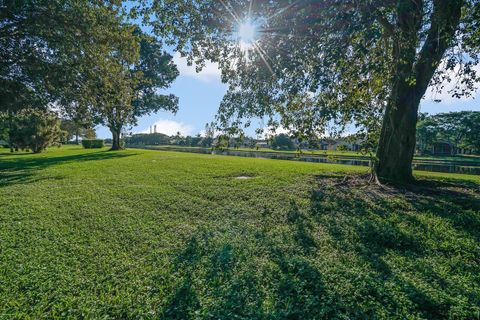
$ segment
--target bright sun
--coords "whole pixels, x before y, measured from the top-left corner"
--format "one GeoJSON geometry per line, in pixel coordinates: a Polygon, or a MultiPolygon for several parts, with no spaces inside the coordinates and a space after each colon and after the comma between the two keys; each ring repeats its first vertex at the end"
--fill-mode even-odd
{"type": "Polygon", "coordinates": [[[239,42],[242,49],[247,50],[253,47],[254,43],[257,41],[258,35],[258,27],[253,23],[249,20],[239,23],[237,33],[239,42]]]}

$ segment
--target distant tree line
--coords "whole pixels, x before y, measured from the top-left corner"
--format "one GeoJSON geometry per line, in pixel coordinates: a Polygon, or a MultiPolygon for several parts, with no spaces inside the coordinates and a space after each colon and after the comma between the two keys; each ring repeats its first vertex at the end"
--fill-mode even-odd
{"type": "Polygon", "coordinates": [[[72,142],[79,145],[80,139],[96,139],[96,132],[94,128],[83,126],[77,122],[69,119],[61,119],[60,124],[61,129],[67,133],[61,143],[68,143],[72,142]]]}
{"type": "Polygon", "coordinates": [[[273,137],[271,140],[271,146],[273,149],[280,150],[295,150],[296,148],[296,144],[294,140],[289,136],[286,134],[282,133],[273,137]]]}
{"type": "Polygon", "coordinates": [[[130,145],[173,145],[193,147],[204,147],[208,148],[213,146],[214,140],[212,137],[202,137],[200,134],[195,136],[183,136],[179,133],[173,136],[169,136],[161,133],[153,133],[151,134],[135,134],[125,137],[125,142],[127,146],[130,145]]]}
{"type": "MultiPolygon", "coordinates": [[[[124,142],[128,145],[171,145],[191,147],[216,148],[218,149],[237,148],[248,148],[255,149],[258,145],[258,140],[243,135],[235,136],[231,136],[227,134],[220,134],[215,137],[211,134],[191,136],[190,135],[184,136],[178,133],[173,136],[169,136],[161,133],[143,134],[134,134],[126,137],[124,142]]],[[[266,140],[273,150],[294,150],[298,147],[296,141],[286,134],[280,134],[271,137],[270,139],[266,140]]]]}
{"type": "Polygon", "coordinates": [[[424,154],[432,152],[433,147],[435,143],[444,142],[450,143],[456,149],[462,149],[472,153],[480,154],[480,112],[468,111],[443,113],[433,115],[421,114],[420,119],[417,125],[417,149],[420,154],[424,154]]]}
{"type": "Polygon", "coordinates": [[[151,134],[136,134],[129,136],[125,137],[125,142],[128,146],[128,144],[133,145],[167,145],[171,143],[171,139],[170,136],[160,133],[153,133],[151,134]]]}

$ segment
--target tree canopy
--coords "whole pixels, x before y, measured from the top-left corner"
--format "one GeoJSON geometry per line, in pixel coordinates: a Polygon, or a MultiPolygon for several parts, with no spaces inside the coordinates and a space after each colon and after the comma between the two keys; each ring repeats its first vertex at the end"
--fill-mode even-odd
{"type": "MultiPolygon", "coordinates": [[[[92,105],[93,113],[98,114],[98,122],[107,126],[113,134],[113,149],[120,149],[120,135],[124,126],[136,124],[138,117],[162,110],[176,112],[178,108],[178,98],[170,94],[163,94],[161,90],[168,88],[175,79],[179,73],[172,61],[172,56],[164,51],[161,44],[155,37],[145,34],[137,27],[132,27],[133,45],[127,55],[116,55],[112,58],[107,59],[105,68],[101,69],[99,73],[99,82],[94,89],[96,100],[92,105]]],[[[112,54],[117,53],[113,50],[112,54]]]]}
{"type": "Polygon", "coordinates": [[[167,135],[160,133],[152,133],[150,134],[135,134],[130,136],[125,139],[127,144],[138,145],[168,145],[170,142],[170,137],[167,135]]]}
{"type": "Polygon", "coordinates": [[[29,0],[23,1],[7,0],[1,3],[0,17],[0,111],[13,111],[28,107],[45,107],[53,103],[67,105],[71,103],[86,104],[93,97],[88,91],[89,85],[95,79],[98,63],[111,52],[111,48],[115,48],[119,51],[132,45],[128,38],[128,28],[123,25],[124,14],[121,1],[81,0],[29,0]]]}

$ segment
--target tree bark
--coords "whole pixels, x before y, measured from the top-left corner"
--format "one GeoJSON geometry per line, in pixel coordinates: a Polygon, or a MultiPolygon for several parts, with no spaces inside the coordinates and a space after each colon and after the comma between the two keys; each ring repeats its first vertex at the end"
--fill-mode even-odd
{"type": "Polygon", "coordinates": [[[111,127],[110,130],[112,134],[112,146],[110,150],[114,151],[121,150],[124,148],[121,145],[121,141],[120,137],[121,129],[119,129],[111,127]]]}
{"type": "Polygon", "coordinates": [[[412,163],[415,147],[416,138],[415,136],[419,102],[423,94],[419,98],[413,87],[406,85],[400,85],[391,96],[390,102],[387,106],[384,116],[377,155],[377,159],[376,174],[383,182],[408,183],[413,181],[412,168],[412,163]]]}
{"type": "Polygon", "coordinates": [[[375,166],[375,172],[380,181],[398,183],[408,183],[413,181],[412,166],[416,140],[416,126],[420,101],[425,93],[434,74],[452,40],[459,23],[463,0],[435,0],[431,19],[431,26],[423,46],[417,55],[416,46],[417,39],[421,24],[422,2],[416,2],[409,0],[405,0],[398,14],[397,32],[393,35],[394,39],[393,55],[396,61],[391,94],[385,111],[377,153],[377,162],[375,166]]]}
{"type": "Polygon", "coordinates": [[[417,97],[415,85],[412,81],[419,31],[421,27],[421,16],[423,9],[423,5],[410,0],[399,0],[397,12],[397,19],[396,32],[392,33],[393,41],[392,53],[395,63],[390,95],[384,116],[377,154],[376,173],[379,179],[384,182],[407,183],[413,180],[412,169],[412,163],[415,146],[415,135],[418,107],[421,96],[417,97]]]}
{"type": "Polygon", "coordinates": [[[12,153],[15,151],[14,148],[12,133],[13,127],[13,116],[10,110],[8,110],[8,122],[9,128],[8,135],[10,151],[12,153]]]}

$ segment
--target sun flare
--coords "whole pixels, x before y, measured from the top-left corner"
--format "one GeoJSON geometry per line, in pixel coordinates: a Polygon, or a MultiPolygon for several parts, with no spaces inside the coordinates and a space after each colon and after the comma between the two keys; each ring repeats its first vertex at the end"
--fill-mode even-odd
{"type": "Polygon", "coordinates": [[[238,24],[237,35],[240,46],[243,50],[247,50],[251,49],[254,45],[258,38],[259,33],[258,26],[250,20],[247,20],[238,24]]]}

